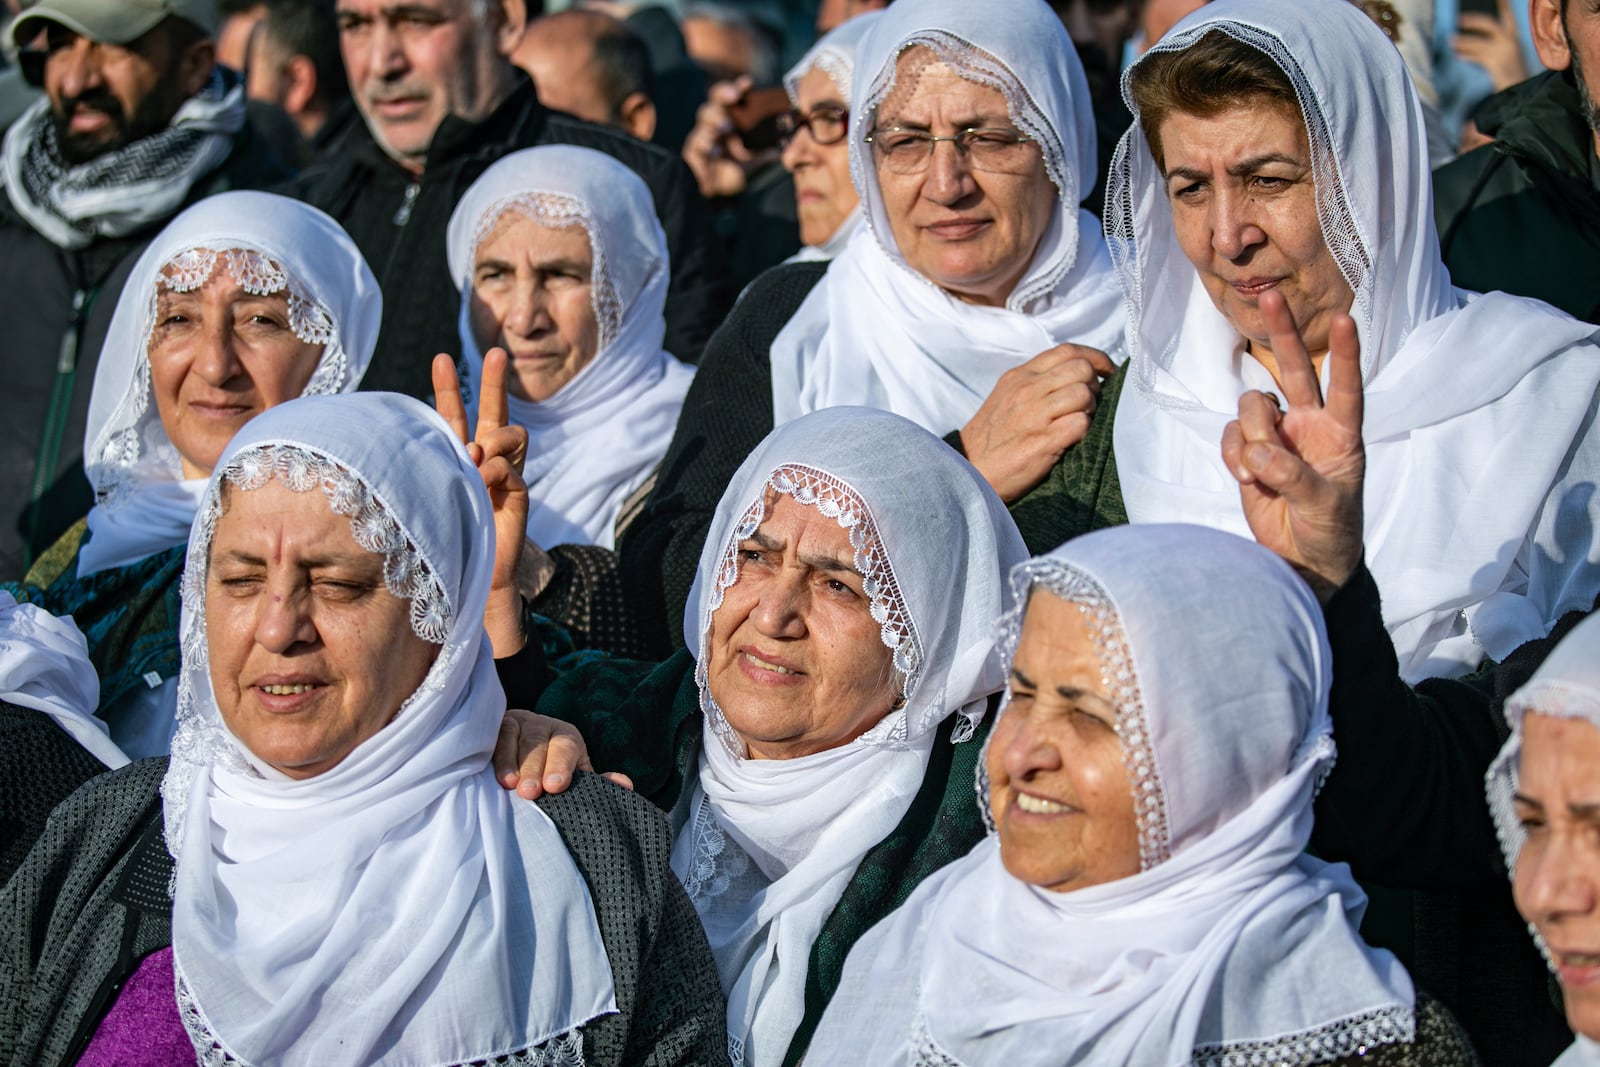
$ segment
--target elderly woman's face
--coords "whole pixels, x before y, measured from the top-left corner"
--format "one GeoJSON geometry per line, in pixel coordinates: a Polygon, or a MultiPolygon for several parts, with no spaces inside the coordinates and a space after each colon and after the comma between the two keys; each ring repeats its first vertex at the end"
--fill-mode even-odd
{"type": "Polygon", "coordinates": [[[711,618],[708,681],[712,697],[746,743],[752,758],[787,759],[824,751],[854,740],[884,717],[896,696],[891,654],[881,640],[879,623],[873,620],[847,532],[832,519],[784,494],[770,493],[766,516],[754,534],[737,547],[738,577],[711,618]]]}
{"type": "Polygon", "coordinates": [[[1121,742],[1115,730],[1116,710],[1105,692],[1099,656],[1080,608],[1040,589],[1031,596],[1013,663],[1008,705],[994,728],[987,755],[991,807],[1006,870],[1021,881],[1058,891],[1078,889],[1130,876],[1140,871],[1138,828],[1121,742]]]}
{"type": "Polygon", "coordinates": [[[599,349],[599,330],[592,297],[593,255],[587,231],[580,225],[550,227],[514,211],[506,211],[478,245],[474,260],[471,323],[480,352],[497,345],[506,349],[512,373],[508,380],[509,392],[522,399],[538,402],[549,399],[591,362],[599,349]]]}
{"type": "MultiPolygon", "coordinates": [[[[892,172],[874,149],[875,171],[895,244],[909,266],[962,301],[1001,306],[1028,270],[1057,202],[1058,192],[1048,176],[1037,144],[1020,143],[998,169],[976,170],[953,142],[940,141],[923,167],[910,175],[892,172]]],[[[877,109],[874,126],[879,131],[898,126],[948,138],[970,128],[1015,129],[1003,93],[965,79],[922,47],[907,49],[897,61],[896,86],[877,109]]]]}
{"type": "Polygon", "coordinates": [[[1569,1025],[1578,1033],[1600,1040],[1600,730],[1588,721],[1529,713],[1525,719],[1514,811],[1527,836],[1515,866],[1513,888],[1518,910],[1541,934],[1556,965],[1569,1025]]]}
{"type": "Polygon", "coordinates": [[[849,141],[842,134],[848,121],[847,103],[827,72],[815,66],[798,81],[795,110],[816,120],[816,127],[830,136],[835,132],[841,133],[839,139],[829,144],[819,144],[811,128],[799,129],[783,150],[782,163],[793,175],[801,240],[808,246],[822,245],[834,235],[859,202],[849,171],[849,141]]]}
{"type": "Polygon", "coordinates": [[[384,582],[384,558],[361,547],[354,539],[349,518],[334,513],[322,491],[293,492],[274,480],[254,491],[225,490],[223,512],[216,524],[206,578],[205,611],[212,686],[225,725],[257,757],[292,778],[309,778],[332,768],[392,720],[402,704],[422,683],[438,650],[411,630],[409,602],[391,594],[384,582]]]}
{"type": "Polygon", "coordinates": [[[1315,356],[1327,351],[1331,316],[1348,311],[1354,297],[1325,242],[1318,215],[1306,125],[1297,110],[1275,101],[1264,100],[1205,117],[1173,111],[1159,126],[1159,140],[1163,148],[1166,184],[1178,241],[1218,309],[1251,344],[1253,353],[1276,374],[1276,363],[1270,360],[1270,338],[1259,308],[1260,295],[1274,289],[1284,297],[1308,351],[1315,356]]]}
{"type": "Polygon", "coordinates": [[[207,477],[230,440],[244,424],[268,408],[301,395],[321,359],[322,345],[303,342],[292,330],[286,291],[264,295],[249,293],[220,265],[204,286],[184,293],[158,287],[155,323],[148,346],[152,388],[161,424],[180,456],[185,478],[207,477]]]}

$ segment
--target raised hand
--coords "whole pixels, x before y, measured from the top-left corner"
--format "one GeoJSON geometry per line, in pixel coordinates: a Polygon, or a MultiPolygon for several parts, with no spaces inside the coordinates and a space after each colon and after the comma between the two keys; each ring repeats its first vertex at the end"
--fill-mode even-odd
{"type": "Polygon", "coordinates": [[[961,433],[962,447],[971,462],[1007,504],[1014,503],[1042,481],[1067,448],[1084,438],[1100,394],[1101,380],[1115,372],[1115,366],[1103,352],[1083,346],[1063,343],[1004,373],[961,433]]]}
{"type": "Polygon", "coordinates": [[[707,99],[697,110],[696,120],[683,145],[682,157],[693,173],[703,196],[712,199],[738,195],[745,190],[749,177],[754,171],[778,158],[776,149],[754,153],[745,147],[735,129],[730,110],[741,102],[754,83],[748,75],[733,80],[714,83],[709,87],[707,99]]]}
{"type": "MultiPolygon", "coordinates": [[[[493,757],[496,778],[505,789],[515,789],[520,796],[532,800],[545,793],[558,793],[567,789],[576,770],[594,772],[583,737],[572,724],[519,709],[508,709],[502,722],[493,757]]],[[[607,772],[602,776],[627,789],[632,789],[632,780],[620,772],[607,772]]]]}
{"type": "Polygon", "coordinates": [[[1365,451],[1361,435],[1363,404],[1359,342],[1354,319],[1340,314],[1331,322],[1328,396],[1323,398],[1314,366],[1281,294],[1263,293],[1259,304],[1268,329],[1287,411],[1257,390],[1240,397],[1237,418],[1226,427],[1221,445],[1224,462],[1240,483],[1241,502],[1253,536],[1295,567],[1323,603],[1347,580],[1362,558],[1365,451]]]}
{"type": "Polygon", "coordinates": [[[1488,73],[1493,89],[1497,92],[1525,80],[1528,76],[1522,49],[1518,22],[1510,0],[1498,0],[1496,16],[1478,12],[1464,12],[1459,15],[1456,34],[1451,41],[1452,50],[1459,57],[1479,65],[1488,73]]]}
{"type": "Polygon", "coordinates": [[[519,651],[525,639],[517,577],[524,556],[529,494],[521,473],[528,442],[526,429],[510,423],[506,381],[507,357],[501,348],[492,348],[484,357],[478,419],[471,435],[454,361],[446,354],[436,356],[431,369],[437,410],[465,445],[488,489],[495,523],[496,553],[489,601],[484,621],[497,659],[519,651]]]}

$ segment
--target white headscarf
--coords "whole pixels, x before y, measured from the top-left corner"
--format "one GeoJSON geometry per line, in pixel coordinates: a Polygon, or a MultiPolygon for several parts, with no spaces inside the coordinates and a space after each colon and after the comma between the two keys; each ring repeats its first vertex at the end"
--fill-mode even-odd
{"type": "MultiPolygon", "coordinates": [[[[1530,679],[1507,700],[1503,712],[1512,731],[1486,776],[1487,800],[1509,872],[1514,876],[1517,859],[1527,835],[1516,815],[1513,799],[1517,789],[1525,717],[1530,711],[1547,716],[1583,720],[1600,729],[1600,616],[1592,615],[1572,630],[1557,646],[1530,679]]],[[[1581,1035],[1553,1067],[1590,1067],[1600,1063],[1600,1044],[1581,1035]]],[[[1549,963],[1549,952],[1542,938],[1530,922],[1530,933],[1549,963]]]]}
{"type": "Polygon", "coordinates": [[[604,153],[573,146],[547,146],[515,152],[492,165],[464,194],[451,217],[447,235],[450,270],[462,289],[459,329],[471,396],[477,396],[482,362],[471,326],[473,266],[478,245],[508,210],[550,227],[583,226],[594,255],[590,295],[600,332],[594,360],[551,397],[539,403],[508,397],[511,420],[527,428],[530,441],[523,472],[531,497],[527,536],[542,547],[569,542],[613,547],[615,523],[626,499],[648,476],[665,453],[694,371],[662,349],[669,262],[665,237],[646,184],[633,171],[604,153]]]}
{"type": "MultiPolygon", "coordinates": [[[[1366,901],[1345,867],[1307,857],[1314,795],[1335,758],[1327,707],[1332,661],[1317,602],[1287,566],[1265,549],[1225,533],[1186,526],[1146,526],[1091,533],[1012,571],[1016,609],[1000,623],[999,653],[1010,664],[1030,594],[1051,594],[1078,605],[1086,616],[1113,703],[1140,831],[1141,873],[1062,893],[1024,883],[1006,871],[995,835],[923,884],[902,907],[858,942],[811,1049],[820,1062],[1050,1065],[1240,1063],[1312,1064],[1414,1036],[1413,987],[1392,955],[1366,947],[1355,931],[1366,901]]],[[[979,774],[980,804],[988,805],[988,776],[979,774]]]]}
{"type": "MultiPolygon", "coordinates": [[[[783,81],[792,105],[799,108],[799,82],[812,71],[819,69],[825,72],[839,94],[839,99],[848,105],[851,99],[853,70],[857,48],[867,32],[882,15],[878,10],[852,17],[820,38],[785,75],[783,81]]],[[[785,262],[832,260],[841,253],[850,239],[864,224],[859,202],[823,244],[804,247],[785,262]]]]}
{"type": "Polygon", "coordinates": [[[506,705],[481,623],[495,554],[490,506],[478,472],[441,418],[418,401],[391,393],[296,400],[261,415],[237,434],[208,483],[185,567],[180,723],[163,792],[166,842],[176,862],[172,928],[181,1013],[204,1063],[220,1048],[234,1061],[262,1064],[456,1064],[483,1061],[544,1047],[553,1062],[582,1062],[579,1026],[615,1009],[611,972],[585,885],[549,817],[498,787],[489,760],[506,705]],[[296,491],[324,493],[335,513],[349,515],[358,544],[385,557],[389,591],[411,600],[412,629],[441,648],[423,683],[386,726],[326,773],[294,781],[256,757],[226,729],[212,693],[205,615],[205,578],[224,477],[237,495],[275,480],[296,491]]]}
{"type": "Polygon", "coordinates": [[[963,716],[952,739],[967,739],[1002,682],[986,620],[1005,608],[1005,570],[1027,553],[1006,508],[977,472],[937,438],[896,415],[860,408],[838,408],[804,417],[773,431],[736,472],[718,507],[685,613],[685,643],[698,650],[697,675],[705,718],[697,788],[681,804],[672,863],[703,920],[729,1002],[729,1029],[735,1062],[760,1067],[781,1062],[804,1013],[805,982],[812,944],[864,855],[898,824],[921,785],[938,725],[953,713],[963,716]],[[788,760],[752,760],[709,693],[710,621],[737,574],[737,545],[760,525],[769,491],[817,508],[849,532],[857,566],[905,695],[904,703],[853,742],[816,754],[788,760]]]}
{"type": "Polygon", "coordinates": [[[1004,372],[1063,342],[1099,348],[1120,362],[1124,310],[1098,221],[1077,207],[1095,182],[1094,126],[1083,69],[1060,21],[1042,0],[1010,0],[979,4],[964,0],[921,0],[887,8],[858,47],[850,120],[851,170],[869,225],[853,237],[772,344],[771,357],[775,422],[781,424],[804,413],[838,405],[863,404],[895,412],[942,436],[969,421],[1004,372]],[[965,78],[1003,92],[1013,124],[1039,144],[1057,203],[1028,269],[1002,308],[960,302],[910,267],[895,245],[866,137],[875,124],[877,107],[892,90],[900,52],[914,46],[926,47],[965,78]]]}
{"type": "Polygon", "coordinates": [[[333,219],[312,206],[280,195],[238,190],[206,198],[177,216],[147,247],[134,266],[120,296],[96,370],[87,423],[83,463],[98,502],[87,518],[92,535],[79,554],[78,573],[83,576],[126,565],[185,542],[206,480],[184,478],[178,453],[162,426],[152,392],[148,349],[154,328],[158,287],[184,292],[203,286],[219,268],[248,290],[262,294],[288,290],[291,327],[300,341],[324,345],[320,360],[302,396],[354,391],[370,360],[381,319],[381,295],[376,281],[354,242],[333,219]]]}
{"type": "MultiPolygon", "coordinates": [[[[1218,0],[1182,21],[1149,54],[1183,50],[1212,29],[1228,33],[1272,57],[1295,85],[1307,123],[1322,234],[1356,297],[1352,309],[1362,346],[1366,451],[1365,556],[1382,592],[1384,617],[1407,680],[1458,674],[1544,634],[1563,612],[1591,607],[1600,588],[1599,498],[1600,442],[1590,430],[1600,369],[1593,328],[1538,302],[1496,293],[1477,296],[1454,289],[1438,252],[1424,123],[1413,85],[1395,48],[1361,11],[1339,0],[1218,0]]],[[[1129,301],[1130,382],[1116,411],[1115,452],[1127,512],[1134,522],[1196,522],[1248,535],[1237,486],[1220,457],[1220,439],[1245,389],[1277,389],[1267,372],[1242,352],[1240,336],[1215,307],[1177,243],[1165,187],[1137,122],[1122,139],[1108,184],[1107,229],[1129,301]]]]}
{"type": "Polygon", "coordinates": [[[18,604],[12,594],[0,589],[0,702],[34,709],[48,716],[93,756],[112,770],[127,764],[130,758],[110,739],[106,724],[94,715],[99,702],[99,677],[88,657],[87,642],[71,618],[59,618],[32,604],[18,604]]]}

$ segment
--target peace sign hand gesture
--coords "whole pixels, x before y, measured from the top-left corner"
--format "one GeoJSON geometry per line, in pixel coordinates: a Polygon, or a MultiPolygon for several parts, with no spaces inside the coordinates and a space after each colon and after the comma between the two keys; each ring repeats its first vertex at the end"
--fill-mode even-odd
{"type": "Polygon", "coordinates": [[[1257,541],[1279,554],[1303,576],[1324,604],[1358,567],[1362,559],[1365,452],[1361,434],[1363,407],[1359,341],[1352,317],[1338,315],[1331,324],[1328,395],[1324,399],[1314,367],[1281,293],[1263,293],[1260,304],[1279,370],[1279,382],[1289,407],[1283,412],[1261,391],[1249,391],[1239,399],[1238,418],[1226,426],[1221,445],[1224,462],[1240,483],[1241,502],[1250,528],[1257,541]]]}
{"type": "Polygon", "coordinates": [[[526,638],[523,630],[521,597],[517,585],[518,568],[522,561],[530,497],[521,473],[528,445],[527,429],[510,423],[506,381],[507,357],[501,348],[492,348],[484,357],[478,420],[471,437],[454,361],[446,354],[437,355],[431,367],[436,409],[464,444],[489,492],[496,534],[496,553],[485,626],[498,659],[519,651],[526,638]]]}

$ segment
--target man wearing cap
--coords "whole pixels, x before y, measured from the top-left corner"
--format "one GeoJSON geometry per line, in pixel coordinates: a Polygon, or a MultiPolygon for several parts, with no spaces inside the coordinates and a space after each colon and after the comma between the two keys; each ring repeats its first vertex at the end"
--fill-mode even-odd
{"type": "Polygon", "coordinates": [[[0,400],[0,579],[20,578],[28,562],[86,512],[91,501],[80,454],[95,363],[126,274],[144,246],[179,210],[207,195],[227,189],[261,187],[287,178],[283,166],[263,148],[246,123],[243,88],[237,76],[214,63],[215,0],[39,0],[9,27],[24,72],[45,94],[6,131],[0,157],[0,320],[6,327],[0,400]]]}
{"type": "Polygon", "coordinates": [[[440,351],[459,356],[460,290],[448,271],[445,236],[448,220],[460,196],[495,160],[518,149],[547,144],[575,144],[607,153],[637,172],[648,186],[669,247],[670,267],[664,348],[691,362],[726,312],[730,296],[705,205],[687,168],[675,153],[540,105],[533,83],[510,60],[525,30],[526,0],[336,0],[341,49],[354,101],[363,121],[338,148],[315,159],[295,184],[295,194],[332,215],[349,232],[373,269],[384,292],[383,324],[362,388],[393,390],[431,399],[431,359],[440,351]]]}

